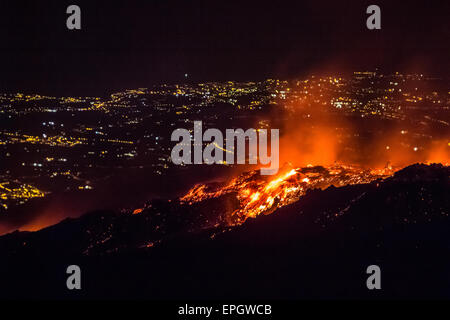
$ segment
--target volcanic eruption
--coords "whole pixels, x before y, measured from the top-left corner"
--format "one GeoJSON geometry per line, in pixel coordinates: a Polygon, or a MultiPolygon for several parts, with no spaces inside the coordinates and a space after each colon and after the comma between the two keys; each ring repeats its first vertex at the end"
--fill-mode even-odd
{"type": "Polygon", "coordinates": [[[281,135],[279,157],[285,164],[275,176],[263,176],[256,170],[236,174],[225,182],[215,183],[199,183],[178,199],[183,204],[192,205],[210,199],[217,199],[225,195],[232,195],[238,200],[238,207],[233,210],[224,209],[226,225],[240,225],[249,218],[270,214],[279,208],[297,201],[309,190],[358,184],[364,184],[390,177],[397,171],[409,165],[420,162],[425,163],[438,162],[448,166],[449,158],[449,145],[442,139],[430,139],[431,135],[427,135],[428,140],[423,140],[419,134],[411,134],[404,128],[410,128],[412,124],[390,121],[386,122],[378,118],[370,119],[361,116],[349,115],[320,104],[313,99],[299,103],[284,102],[282,110],[277,110],[276,120],[265,119],[258,122],[269,123],[280,128],[281,135]],[[415,146],[419,144],[424,146],[420,148],[415,146]]]}
{"type": "Polygon", "coordinates": [[[346,185],[368,183],[374,180],[386,178],[391,175],[394,171],[391,167],[380,170],[366,170],[358,167],[336,164],[328,167],[310,165],[306,167],[294,168],[287,164],[277,176],[261,176],[258,171],[245,172],[224,185],[217,186],[205,184],[196,185],[180,198],[180,202],[190,204],[222,196],[228,194],[234,194],[239,202],[239,208],[226,215],[228,225],[242,224],[248,218],[254,218],[262,214],[267,215],[284,206],[296,201],[310,189],[325,189],[332,185],[337,187],[346,185]]]}

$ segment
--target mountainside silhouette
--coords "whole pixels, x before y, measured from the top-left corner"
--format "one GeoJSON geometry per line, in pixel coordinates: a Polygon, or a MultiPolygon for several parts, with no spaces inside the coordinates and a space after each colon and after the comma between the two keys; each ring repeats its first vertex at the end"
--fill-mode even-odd
{"type": "Polygon", "coordinates": [[[223,226],[223,208],[235,208],[238,204],[231,194],[192,205],[183,205],[176,201],[151,201],[137,214],[107,211],[89,213],[77,219],[68,219],[58,224],[36,232],[16,232],[0,237],[0,253],[3,258],[0,267],[0,273],[8,275],[0,287],[0,297],[51,298],[73,299],[94,298],[211,299],[264,298],[448,298],[450,294],[450,191],[450,168],[437,164],[428,165],[416,164],[400,170],[392,177],[366,184],[310,190],[299,201],[279,209],[270,215],[249,219],[243,225],[232,227],[223,226]],[[82,291],[69,291],[66,287],[66,267],[73,264],[82,268],[82,291]],[[374,264],[381,267],[381,290],[368,290],[366,286],[366,267],[374,264]]]}

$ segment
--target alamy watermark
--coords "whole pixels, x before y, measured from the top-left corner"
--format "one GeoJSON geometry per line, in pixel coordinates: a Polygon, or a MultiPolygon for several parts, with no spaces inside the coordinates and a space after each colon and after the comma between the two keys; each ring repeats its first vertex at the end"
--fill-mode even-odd
{"type": "Polygon", "coordinates": [[[226,144],[224,147],[224,134],[218,129],[213,128],[207,129],[203,134],[202,121],[194,121],[193,138],[189,130],[185,129],[178,129],[174,130],[171,136],[171,141],[175,141],[179,142],[173,148],[171,154],[172,162],[177,165],[184,164],[235,164],[245,164],[247,157],[249,164],[258,164],[258,160],[261,165],[269,165],[260,169],[261,175],[272,175],[277,173],[279,168],[279,129],[270,129],[270,156],[268,148],[268,129],[255,129],[251,128],[245,131],[242,129],[226,129],[225,134],[226,144]],[[203,142],[211,142],[203,148],[203,142]],[[248,157],[245,151],[248,142],[248,157]],[[192,148],[193,150],[193,161],[192,158],[192,148]]]}

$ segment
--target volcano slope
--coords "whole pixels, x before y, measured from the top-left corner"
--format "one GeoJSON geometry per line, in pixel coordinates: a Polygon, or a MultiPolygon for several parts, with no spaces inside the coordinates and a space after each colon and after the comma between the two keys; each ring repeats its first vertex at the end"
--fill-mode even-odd
{"type": "Polygon", "coordinates": [[[270,214],[247,219],[243,224],[231,227],[226,224],[222,212],[236,210],[239,205],[232,193],[190,205],[174,201],[153,201],[133,214],[129,212],[93,212],[76,219],[68,219],[54,226],[35,232],[16,232],[0,237],[1,274],[0,298],[17,298],[89,299],[94,298],[201,299],[291,299],[356,298],[373,299],[450,298],[450,168],[437,164],[428,165],[416,164],[403,169],[388,178],[368,183],[309,190],[295,202],[280,208],[270,214]],[[66,267],[73,264],[80,265],[82,272],[82,290],[69,291],[66,287],[66,267]],[[381,267],[381,290],[368,290],[366,286],[366,267],[374,264],[381,267]]]}

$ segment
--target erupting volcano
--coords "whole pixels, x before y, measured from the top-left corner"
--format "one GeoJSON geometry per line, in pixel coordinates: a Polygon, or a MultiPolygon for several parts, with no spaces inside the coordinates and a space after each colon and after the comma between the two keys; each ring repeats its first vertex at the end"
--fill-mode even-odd
{"type": "Polygon", "coordinates": [[[390,166],[383,169],[369,170],[354,166],[336,164],[328,167],[307,165],[307,167],[293,168],[289,165],[285,166],[276,177],[260,175],[258,171],[245,172],[227,183],[219,185],[207,184],[198,184],[180,199],[181,203],[191,204],[201,202],[207,199],[216,198],[228,194],[234,194],[239,202],[239,208],[228,214],[225,219],[229,225],[236,225],[241,224],[248,218],[254,218],[262,214],[266,215],[272,213],[277,209],[296,201],[310,189],[325,189],[330,186],[340,187],[345,185],[369,183],[377,179],[383,179],[392,175],[395,170],[390,166]]]}

